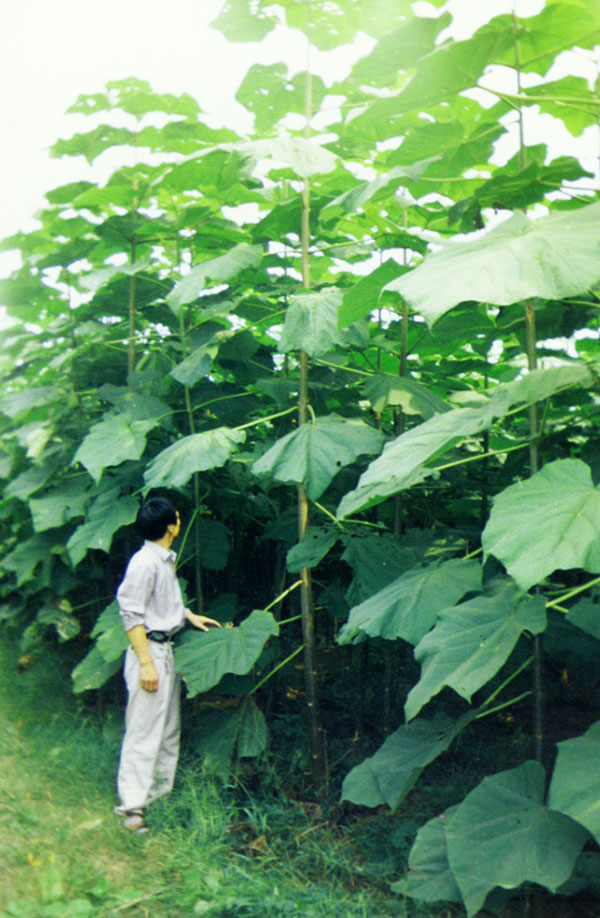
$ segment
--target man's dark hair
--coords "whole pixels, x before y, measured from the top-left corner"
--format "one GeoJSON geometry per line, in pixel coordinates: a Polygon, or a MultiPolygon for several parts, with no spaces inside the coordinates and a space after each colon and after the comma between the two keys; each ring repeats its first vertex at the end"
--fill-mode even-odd
{"type": "Polygon", "coordinates": [[[144,502],[137,513],[136,522],[140,534],[145,540],[154,541],[163,538],[170,524],[177,525],[177,512],[169,500],[165,498],[151,498],[144,502]]]}

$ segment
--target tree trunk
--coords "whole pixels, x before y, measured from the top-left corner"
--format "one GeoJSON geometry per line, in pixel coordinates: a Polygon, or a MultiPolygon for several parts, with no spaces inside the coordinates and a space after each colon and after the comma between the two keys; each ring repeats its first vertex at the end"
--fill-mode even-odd
{"type": "MultiPolygon", "coordinates": [[[[323,793],[327,785],[327,772],[325,738],[321,723],[318,693],[318,680],[314,626],[314,611],[311,570],[303,567],[299,575],[302,582],[300,590],[303,641],[304,647],[304,671],[313,783],[317,794],[323,793]]],[[[305,179],[302,194],[301,241],[302,269],[302,282],[305,289],[310,289],[309,241],[310,237],[310,183],[305,179]]],[[[300,375],[298,422],[301,426],[308,421],[308,394],[309,358],[305,351],[300,351],[300,375]]],[[[298,484],[298,539],[302,539],[307,531],[309,522],[309,507],[307,494],[303,486],[298,484]]],[[[306,124],[305,135],[309,137],[311,110],[311,76],[307,65],[305,101],[306,124]]]]}

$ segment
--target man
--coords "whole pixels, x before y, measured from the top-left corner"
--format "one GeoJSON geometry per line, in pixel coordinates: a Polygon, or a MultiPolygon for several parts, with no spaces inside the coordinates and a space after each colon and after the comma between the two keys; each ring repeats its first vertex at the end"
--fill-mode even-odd
{"type": "Polygon", "coordinates": [[[144,544],[131,558],[117,594],[119,609],[131,645],[126,654],[124,673],[128,691],[125,734],[122,745],[118,776],[118,791],[121,803],[116,812],[124,815],[124,825],[136,833],[147,832],[143,818],[144,806],[172,789],[179,753],[180,721],[180,677],[175,671],[171,637],[188,621],[199,630],[207,631],[209,626],[221,627],[215,620],[193,613],[184,606],[175,571],[176,554],[170,549],[180,530],[180,516],[169,501],[163,498],[151,498],[144,503],[137,514],[136,523],[144,544]]]}

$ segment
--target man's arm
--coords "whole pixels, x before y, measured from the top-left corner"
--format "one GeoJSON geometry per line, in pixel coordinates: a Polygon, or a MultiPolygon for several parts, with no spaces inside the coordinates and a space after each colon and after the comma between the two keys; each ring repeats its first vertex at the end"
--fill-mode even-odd
{"type": "Polygon", "coordinates": [[[140,624],[135,626],[127,631],[127,635],[135,653],[140,663],[140,683],[143,690],[150,692],[156,692],[158,688],[158,674],[154,665],[147,638],[144,626],[140,624]]]}

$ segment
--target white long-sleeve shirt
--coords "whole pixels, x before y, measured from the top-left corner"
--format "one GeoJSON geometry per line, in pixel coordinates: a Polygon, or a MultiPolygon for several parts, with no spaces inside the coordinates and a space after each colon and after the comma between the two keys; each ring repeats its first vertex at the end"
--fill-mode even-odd
{"type": "Polygon", "coordinates": [[[124,578],[117,591],[117,601],[126,631],[142,623],[147,632],[156,630],[172,633],[182,627],[189,611],[184,607],[180,589],[175,572],[176,553],[146,539],[143,546],[131,557],[124,578]]]}

